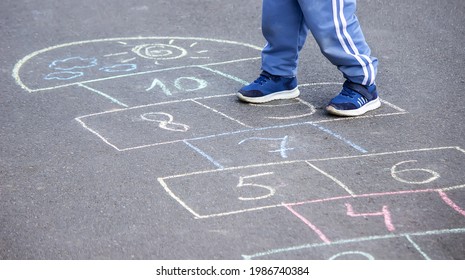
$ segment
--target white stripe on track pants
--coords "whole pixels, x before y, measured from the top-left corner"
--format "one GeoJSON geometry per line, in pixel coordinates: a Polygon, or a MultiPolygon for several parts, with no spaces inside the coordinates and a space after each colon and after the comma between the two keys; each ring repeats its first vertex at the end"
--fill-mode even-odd
{"type": "Polygon", "coordinates": [[[267,43],[262,52],[262,69],[274,75],[285,76],[296,76],[299,53],[303,46],[307,37],[308,31],[313,35],[324,56],[341,71],[346,79],[358,84],[369,85],[374,82],[377,70],[377,58],[370,56],[371,52],[366,42],[355,13],[356,9],[356,0],[263,0],[262,31],[267,43]]]}

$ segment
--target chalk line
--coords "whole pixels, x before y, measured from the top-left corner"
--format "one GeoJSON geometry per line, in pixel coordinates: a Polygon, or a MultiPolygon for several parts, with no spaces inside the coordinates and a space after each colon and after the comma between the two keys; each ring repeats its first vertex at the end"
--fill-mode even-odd
{"type": "Polygon", "coordinates": [[[327,128],[322,126],[315,123],[309,123],[313,126],[316,127],[322,131],[342,141],[353,148],[363,153],[367,153],[368,151],[356,144],[349,140],[334,132],[327,128]]]}
{"type": "Polygon", "coordinates": [[[403,109],[383,99],[380,99],[380,102],[385,104],[390,107],[400,112],[405,112],[407,111],[403,109]]]}
{"type": "Polygon", "coordinates": [[[444,191],[440,190],[438,192],[443,201],[449,206],[453,209],[460,214],[465,217],[465,210],[464,210],[461,208],[450,199],[444,191]]]}
{"type": "Polygon", "coordinates": [[[423,251],[418,244],[413,241],[409,235],[404,236],[407,238],[407,239],[421,255],[427,260],[431,260],[431,258],[425,253],[423,251]]]}
{"type": "Polygon", "coordinates": [[[398,238],[403,238],[407,236],[422,236],[439,235],[446,234],[465,233],[465,228],[456,228],[452,229],[447,229],[408,233],[383,235],[366,237],[333,241],[330,243],[313,243],[283,248],[273,249],[266,251],[257,253],[250,255],[242,255],[243,258],[248,260],[261,257],[277,254],[320,247],[325,247],[339,245],[343,244],[356,243],[362,242],[398,238]]]}
{"type": "MultiPolygon", "coordinates": [[[[316,111],[315,107],[311,104],[299,98],[295,98],[300,102],[293,105],[300,103],[310,108],[310,112],[308,113],[303,114],[299,115],[283,117],[265,117],[269,119],[280,120],[287,120],[301,118],[313,115],[316,111]]],[[[259,104],[255,104],[255,106],[262,106],[259,104]]],[[[287,105],[292,105],[290,104],[284,104],[287,105]]],[[[248,104],[251,105],[252,105],[252,103],[248,104]]]]}
{"type": "Polygon", "coordinates": [[[195,151],[201,155],[209,161],[219,169],[224,169],[224,166],[223,166],[206,153],[197,147],[190,143],[186,140],[183,141],[183,142],[195,151]]]}
{"type": "Polygon", "coordinates": [[[82,121],[79,118],[75,118],[75,120],[79,122],[81,125],[83,127],[99,138],[105,143],[112,147],[118,151],[121,151],[116,146],[112,144],[106,139],[102,136],[96,131],[90,128],[82,121]]]}
{"type": "Polygon", "coordinates": [[[285,204],[282,205],[298,218],[303,222],[316,233],[321,240],[325,243],[331,243],[331,242],[325,235],[322,231],[301,215],[290,206],[285,204]]]}
{"type": "Polygon", "coordinates": [[[128,108],[126,107],[130,107],[124,103],[123,103],[109,95],[97,90],[90,87],[86,85],[78,83],[77,85],[79,86],[87,89],[104,97],[108,99],[112,102],[119,105],[128,108]]]}
{"type": "Polygon", "coordinates": [[[201,216],[194,211],[170,190],[163,179],[161,178],[157,178],[158,181],[169,195],[174,199],[187,210],[197,218],[201,216]]]}
{"type": "Polygon", "coordinates": [[[212,72],[216,74],[218,74],[222,76],[238,82],[244,85],[250,84],[248,82],[243,80],[239,78],[226,73],[222,72],[218,70],[213,69],[206,66],[198,66],[196,67],[201,68],[212,72]]]}
{"type": "Polygon", "coordinates": [[[190,100],[193,102],[210,110],[216,113],[221,115],[226,118],[231,120],[245,127],[251,128],[251,126],[245,124],[240,121],[225,114],[217,110],[206,105],[202,103],[197,101],[198,100],[190,100]]]}
{"type": "Polygon", "coordinates": [[[105,57],[118,56],[124,55],[129,53],[127,52],[121,52],[119,53],[111,53],[106,55],[102,55],[105,57]]]}
{"type": "Polygon", "coordinates": [[[375,258],[371,255],[367,253],[360,251],[345,251],[347,252],[342,252],[332,256],[327,260],[334,260],[338,258],[339,257],[347,255],[360,255],[366,258],[368,259],[366,260],[374,260],[375,258]]]}
{"type": "Polygon", "coordinates": [[[439,189],[442,191],[449,191],[459,189],[465,188],[465,185],[459,185],[451,187],[450,187],[439,189]]]}
{"type": "Polygon", "coordinates": [[[325,176],[330,179],[342,188],[348,193],[352,196],[356,195],[355,194],[355,193],[344,184],[336,178],[331,175],[320,169],[314,165],[307,161],[305,161],[308,165],[325,176]]]}
{"type": "Polygon", "coordinates": [[[187,102],[191,101],[207,99],[219,97],[227,97],[232,95],[234,94],[223,94],[225,95],[220,95],[212,97],[213,96],[191,98],[179,100],[172,100],[155,103],[140,105],[126,108],[122,108],[117,110],[112,110],[95,113],[88,114],[80,117],[78,118],[85,118],[99,115],[118,112],[123,111],[132,110],[150,107],[161,105],[171,104],[178,103],[187,102]]]}

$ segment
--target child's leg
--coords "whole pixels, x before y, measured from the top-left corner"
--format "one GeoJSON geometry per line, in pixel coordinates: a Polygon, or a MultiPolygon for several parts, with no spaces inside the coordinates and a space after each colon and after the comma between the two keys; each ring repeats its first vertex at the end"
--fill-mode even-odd
{"type": "Polygon", "coordinates": [[[356,9],[356,0],[298,0],[306,22],[316,40],[319,45],[322,52],[343,74],[345,78],[354,83],[367,86],[373,84],[375,80],[377,69],[377,59],[370,56],[371,51],[366,42],[355,13],[356,9]]]}
{"type": "Polygon", "coordinates": [[[298,60],[298,54],[304,43],[307,35],[307,28],[299,5],[297,0],[263,0],[262,23],[262,32],[267,42],[262,52],[262,70],[266,71],[274,75],[287,77],[296,76],[298,60]]]}

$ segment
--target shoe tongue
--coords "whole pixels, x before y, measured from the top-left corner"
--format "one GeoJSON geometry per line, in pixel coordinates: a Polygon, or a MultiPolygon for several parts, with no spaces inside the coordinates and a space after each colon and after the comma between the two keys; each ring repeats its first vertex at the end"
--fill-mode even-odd
{"type": "Polygon", "coordinates": [[[265,71],[262,71],[262,73],[260,75],[269,79],[272,79],[273,77],[273,75],[265,71]]]}

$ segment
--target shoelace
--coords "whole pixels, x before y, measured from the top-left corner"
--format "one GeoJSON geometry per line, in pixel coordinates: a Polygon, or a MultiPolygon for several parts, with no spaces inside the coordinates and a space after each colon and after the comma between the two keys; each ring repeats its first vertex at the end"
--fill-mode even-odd
{"type": "Polygon", "coordinates": [[[262,74],[263,75],[261,75],[253,82],[256,83],[260,85],[263,85],[265,83],[270,79],[269,77],[262,74]]]}
{"type": "Polygon", "coordinates": [[[356,94],[355,92],[351,90],[347,90],[346,88],[343,88],[342,92],[341,90],[341,95],[346,96],[351,98],[355,98],[356,97],[355,93],[356,94]]]}

